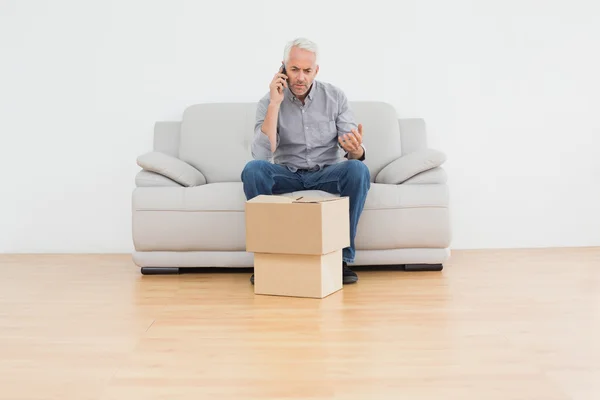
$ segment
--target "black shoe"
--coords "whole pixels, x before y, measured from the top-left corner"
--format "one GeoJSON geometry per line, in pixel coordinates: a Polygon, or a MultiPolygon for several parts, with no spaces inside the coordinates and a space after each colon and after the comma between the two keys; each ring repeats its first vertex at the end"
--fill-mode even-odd
{"type": "Polygon", "coordinates": [[[358,277],[356,273],[354,272],[348,267],[346,262],[343,262],[343,284],[348,284],[355,283],[358,281],[358,277]]]}
{"type": "Polygon", "coordinates": [[[254,285],[254,275],[253,273],[250,279],[251,284],[254,285]]]}

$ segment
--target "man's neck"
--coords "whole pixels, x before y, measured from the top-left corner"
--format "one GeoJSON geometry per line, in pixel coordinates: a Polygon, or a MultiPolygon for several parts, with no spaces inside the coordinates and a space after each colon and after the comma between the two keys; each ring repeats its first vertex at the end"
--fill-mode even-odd
{"type": "Polygon", "coordinates": [[[305,100],[308,96],[312,89],[314,85],[314,82],[313,82],[310,87],[306,93],[307,94],[301,95],[303,96],[298,96],[294,95],[297,99],[301,101],[303,105],[305,104],[305,100]]]}

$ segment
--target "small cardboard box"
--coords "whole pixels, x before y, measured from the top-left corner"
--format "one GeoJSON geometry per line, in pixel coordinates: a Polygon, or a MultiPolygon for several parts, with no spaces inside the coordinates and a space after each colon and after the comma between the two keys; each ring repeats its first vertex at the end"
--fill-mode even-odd
{"type": "Polygon", "coordinates": [[[323,298],[342,289],[342,249],[350,245],[349,230],[349,197],[317,198],[296,198],[272,195],[261,195],[246,202],[246,250],[254,253],[255,294],[319,298],[323,298]]]}
{"type": "Polygon", "coordinates": [[[246,251],[256,253],[323,255],[350,246],[349,197],[316,198],[292,197],[272,195],[260,195],[246,202],[245,209],[246,233],[246,251]]]}
{"type": "Polygon", "coordinates": [[[343,285],[342,276],[342,249],[323,255],[276,254],[262,253],[255,253],[254,264],[255,283],[254,288],[255,294],[317,298],[321,299],[341,290],[343,285]]]}

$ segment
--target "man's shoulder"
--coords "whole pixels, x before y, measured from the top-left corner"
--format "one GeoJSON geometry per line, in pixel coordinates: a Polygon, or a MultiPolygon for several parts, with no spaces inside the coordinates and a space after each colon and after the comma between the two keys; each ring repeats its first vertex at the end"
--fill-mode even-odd
{"type": "Polygon", "coordinates": [[[270,103],[270,92],[268,92],[265,94],[255,103],[257,108],[257,112],[264,114],[266,111],[270,103]]]}
{"type": "Polygon", "coordinates": [[[328,94],[331,94],[335,96],[339,96],[340,95],[345,96],[345,94],[343,90],[338,86],[329,82],[324,81],[316,80],[318,87],[323,91],[328,94]]]}

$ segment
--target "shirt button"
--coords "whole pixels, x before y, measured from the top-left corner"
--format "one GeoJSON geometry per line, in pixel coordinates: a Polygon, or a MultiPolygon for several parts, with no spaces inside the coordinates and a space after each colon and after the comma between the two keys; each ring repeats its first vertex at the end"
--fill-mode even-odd
{"type": "Polygon", "coordinates": [[[303,113],[306,111],[304,110],[300,111],[303,113]]]}

